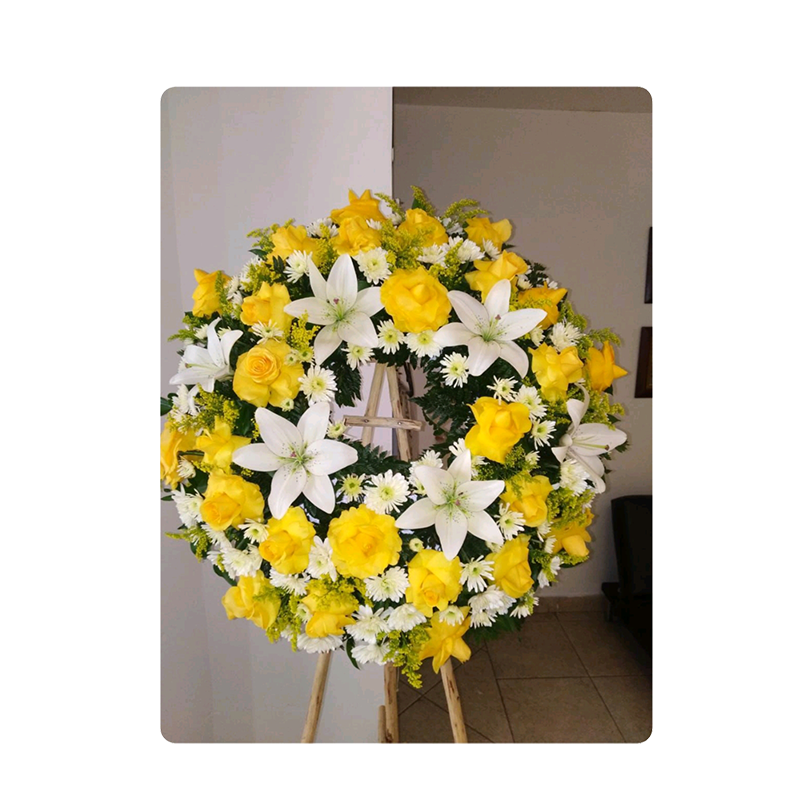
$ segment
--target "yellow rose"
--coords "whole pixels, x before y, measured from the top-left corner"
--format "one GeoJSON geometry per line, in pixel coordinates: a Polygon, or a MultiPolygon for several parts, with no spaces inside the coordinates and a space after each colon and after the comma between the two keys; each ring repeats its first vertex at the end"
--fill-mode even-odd
{"type": "Polygon", "coordinates": [[[363,251],[371,250],[380,246],[380,233],[368,225],[363,217],[350,217],[341,224],[338,232],[331,242],[337,253],[354,256],[363,251]]]}
{"type": "Polygon", "coordinates": [[[546,521],[548,512],[546,502],[547,497],[552,490],[552,486],[548,478],[542,475],[519,477],[510,482],[506,481],[506,491],[500,496],[500,500],[510,506],[510,510],[522,514],[526,525],[530,527],[537,527],[546,521]]]}
{"type": "Polygon", "coordinates": [[[381,574],[389,565],[397,565],[402,544],[394,518],[388,515],[376,513],[363,504],[356,508],[348,509],[330,523],[327,538],[331,544],[333,563],[340,574],[363,579],[381,574]]]}
{"type": "Polygon", "coordinates": [[[430,636],[429,640],[425,642],[420,652],[420,659],[433,658],[432,664],[434,672],[438,674],[440,668],[452,655],[463,663],[471,657],[471,650],[462,638],[469,628],[469,607],[463,607],[464,619],[459,625],[453,625],[438,620],[438,615],[432,618],[430,627],[426,629],[430,636]]]}
{"type": "Polygon", "coordinates": [[[511,597],[517,599],[526,593],[533,585],[533,581],[528,556],[528,544],[530,539],[529,535],[520,535],[505,543],[499,551],[488,556],[486,560],[493,562],[493,581],[500,589],[511,597]]]}
{"type": "Polygon", "coordinates": [[[440,222],[422,209],[408,209],[406,213],[404,222],[400,224],[398,230],[411,234],[417,234],[426,233],[425,238],[419,243],[423,248],[435,245],[447,244],[449,240],[447,232],[440,222]]]}
{"type": "Polygon", "coordinates": [[[358,601],[354,599],[352,594],[334,589],[330,591],[321,584],[313,582],[309,585],[308,593],[301,601],[313,614],[306,624],[306,633],[309,637],[318,638],[330,635],[343,635],[345,626],[354,623],[354,619],[350,615],[358,609],[358,601]]]}
{"type": "Polygon", "coordinates": [[[478,261],[474,264],[478,271],[467,273],[465,277],[471,289],[481,291],[482,301],[485,302],[488,291],[500,280],[505,279],[510,280],[512,286],[516,286],[516,276],[525,273],[529,267],[521,257],[510,251],[503,251],[498,259],[494,261],[478,261]]]}
{"type": "Polygon", "coordinates": [[[568,292],[566,288],[550,289],[546,282],[544,287],[535,287],[518,293],[518,303],[521,308],[539,308],[545,311],[547,316],[537,324],[539,328],[547,329],[559,320],[559,303],[568,292]]]}
{"type": "Polygon", "coordinates": [[[587,353],[586,371],[591,387],[599,392],[609,388],[614,380],[628,374],[626,370],[616,365],[613,348],[607,340],[603,346],[602,352],[596,348],[591,348],[587,353]]]}
{"type": "Polygon", "coordinates": [[[285,259],[295,251],[307,252],[316,260],[320,240],[309,237],[304,226],[289,226],[279,228],[272,234],[271,239],[273,248],[266,260],[271,264],[275,256],[285,259]]]}
{"type": "Polygon", "coordinates": [[[162,430],[160,442],[160,477],[173,489],[177,487],[181,480],[178,474],[179,453],[195,449],[196,443],[194,434],[181,432],[168,426],[162,430]]]}
{"type": "Polygon", "coordinates": [[[267,523],[268,536],[259,546],[259,553],[280,574],[295,574],[305,570],[309,562],[309,554],[316,530],[300,507],[290,507],[282,518],[270,518],[267,523]]]}
{"type": "Polygon", "coordinates": [[[222,598],[222,604],[226,611],[229,620],[236,618],[245,618],[251,621],[259,627],[265,630],[273,624],[278,616],[281,604],[280,596],[275,592],[271,592],[272,585],[259,569],[253,577],[240,577],[236,587],[231,587],[222,598]]]}
{"type": "Polygon", "coordinates": [[[583,557],[590,555],[585,543],[592,541],[587,529],[593,521],[593,514],[588,511],[586,523],[573,522],[564,527],[550,531],[548,535],[556,539],[552,552],[554,555],[564,549],[570,556],[583,557]]]}
{"type": "Polygon", "coordinates": [[[198,284],[192,295],[194,302],[192,313],[196,316],[209,316],[220,310],[220,299],[215,287],[217,277],[223,274],[223,281],[225,285],[232,279],[220,271],[209,273],[199,269],[194,269],[194,276],[198,284]]]}
{"type": "Polygon", "coordinates": [[[434,608],[443,609],[458,597],[461,591],[460,576],[461,568],[458,558],[447,559],[442,552],[431,550],[420,550],[408,564],[408,576],[410,584],[405,593],[406,602],[413,604],[421,613],[430,618],[433,614],[434,608]]]}
{"type": "Polygon", "coordinates": [[[230,527],[236,527],[248,519],[259,521],[262,517],[264,508],[264,499],[260,489],[256,484],[245,481],[241,476],[228,474],[215,470],[209,478],[204,500],[200,507],[200,513],[203,519],[213,530],[223,531],[230,527]]]}
{"type": "Polygon", "coordinates": [[[422,266],[413,270],[398,270],[385,281],[381,288],[381,300],[388,313],[392,316],[395,325],[400,331],[417,333],[427,330],[437,330],[447,322],[452,307],[445,287],[422,266]]]}
{"type": "Polygon", "coordinates": [[[228,471],[230,466],[233,453],[238,449],[249,443],[250,439],[246,437],[232,435],[231,426],[222,418],[217,416],[213,433],[204,433],[197,438],[196,448],[204,452],[204,462],[224,471],[228,471]]]}
{"type": "Polygon", "coordinates": [[[542,344],[535,350],[529,349],[532,355],[531,363],[533,372],[541,388],[541,395],[550,402],[565,398],[568,385],[578,380],[582,377],[583,364],[579,358],[575,347],[568,347],[560,353],[554,348],[546,344],[542,344]]]}
{"type": "Polygon", "coordinates": [[[511,236],[511,225],[509,220],[505,219],[492,224],[488,218],[474,218],[469,221],[466,229],[467,237],[479,246],[483,248],[484,239],[490,241],[499,250],[502,246],[511,236]]]}
{"type": "Polygon", "coordinates": [[[261,284],[258,292],[254,295],[247,297],[243,300],[241,314],[241,321],[247,325],[252,326],[259,322],[270,323],[281,328],[284,332],[288,332],[293,318],[284,312],[284,308],[291,301],[285,284],[269,284],[265,282],[261,284]]]}
{"type": "Polygon", "coordinates": [[[371,197],[371,190],[365,190],[359,198],[354,191],[349,190],[348,195],[349,205],[341,209],[331,210],[330,217],[333,222],[339,224],[348,219],[358,217],[368,220],[383,221],[387,218],[380,212],[380,203],[379,199],[371,197]]]}
{"type": "Polygon", "coordinates": [[[286,364],[285,359],[291,350],[287,342],[271,339],[256,346],[239,357],[233,379],[233,390],[241,399],[261,408],[270,405],[278,406],[286,399],[295,399],[300,389],[299,379],[303,376],[303,368],[301,364],[286,364]]]}
{"type": "Polygon", "coordinates": [[[473,455],[481,455],[502,464],[512,448],[532,426],[527,407],[520,403],[508,403],[488,397],[481,397],[471,407],[477,424],[470,429],[465,438],[465,444],[473,455]]]}

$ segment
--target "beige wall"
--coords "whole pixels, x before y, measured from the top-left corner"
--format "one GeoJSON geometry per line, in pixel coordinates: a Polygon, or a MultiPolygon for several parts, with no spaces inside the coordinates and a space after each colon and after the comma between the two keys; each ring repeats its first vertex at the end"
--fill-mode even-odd
{"type": "MultiPolygon", "coordinates": [[[[348,188],[391,192],[391,89],[270,89],[170,89],[162,98],[162,240],[162,395],[169,391],[168,379],[176,370],[175,347],[165,339],[180,326],[183,309],[190,309],[194,269],[238,271],[250,257],[247,231],[292,217],[308,223],[345,204],[348,188]]],[[[284,640],[272,646],[261,631],[247,622],[229,622],[219,601],[228,586],[205,564],[197,564],[185,543],[162,537],[162,733],[171,741],[264,742],[299,742],[317,656],[292,652],[284,640]]],[[[381,668],[372,666],[356,671],[340,651],[334,654],[317,740],[367,742],[377,739],[377,707],[383,700],[381,668]]],[[[178,523],[172,504],[162,503],[162,530],[174,530],[178,523]]]]}
{"type": "Polygon", "coordinates": [[[623,339],[616,360],[631,373],[615,384],[615,396],[629,412],[620,425],[628,434],[632,448],[612,461],[607,493],[597,498],[592,559],[578,568],[564,571],[558,585],[546,590],[549,596],[599,594],[601,582],[616,578],[609,500],[626,494],[651,493],[651,400],[633,398],[640,327],[651,325],[652,307],[643,303],[648,230],[652,222],[651,187],[651,115],[642,113],[603,113],[398,105],[394,108],[394,194],[410,202],[410,185],[421,185],[441,211],[454,199],[469,197],[479,200],[497,219],[507,217],[515,224],[512,242],[523,256],[546,265],[553,279],[569,289],[573,305],[596,328],[611,326],[623,339]]]}

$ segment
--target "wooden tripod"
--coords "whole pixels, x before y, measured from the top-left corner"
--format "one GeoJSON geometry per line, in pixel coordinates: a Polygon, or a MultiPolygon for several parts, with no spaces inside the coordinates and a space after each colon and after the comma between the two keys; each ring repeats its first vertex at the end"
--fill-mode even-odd
{"type": "MultiPolygon", "coordinates": [[[[407,391],[399,382],[396,367],[378,363],[375,368],[364,416],[346,416],[344,420],[346,426],[363,427],[362,444],[371,444],[375,427],[395,428],[399,457],[404,461],[411,461],[410,431],[423,428],[423,423],[411,418],[407,391]],[[376,415],[385,376],[387,380],[392,409],[392,417],[380,417],[376,415]]],[[[398,672],[396,667],[386,663],[384,667],[384,705],[379,706],[378,723],[378,740],[382,743],[399,743],[399,716],[397,702],[398,672]]],[[[313,743],[316,735],[332,652],[319,655],[315,673],[307,716],[300,743],[313,743]]],[[[454,742],[467,743],[466,729],[451,658],[440,668],[447,702],[454,742]]]]}

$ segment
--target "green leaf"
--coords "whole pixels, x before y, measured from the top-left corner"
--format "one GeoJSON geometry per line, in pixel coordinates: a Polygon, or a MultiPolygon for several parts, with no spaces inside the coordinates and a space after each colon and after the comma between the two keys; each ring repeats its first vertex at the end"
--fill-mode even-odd
{"type": "Polygon", "coordinates": [[[169,412],[172,408],[172,403],[168,398],[160,398],[161,406],[160,415],[163,416],[169,412]]]}
{"type": "Polygon", "coordinates": [[[237,584],[226,572],[222,570],[215,564],[213,567],[214,572],[225,579],[231,586],[236,586],[237,584]]]}
{"type": "Polygon", "coordinates": [[[352,651],[354,644],[353,639],[348,637],[346,640],[345,647],[346,654],[351,662],[356,668],[360,670],[360,666],[353,656],[352,651]]]}

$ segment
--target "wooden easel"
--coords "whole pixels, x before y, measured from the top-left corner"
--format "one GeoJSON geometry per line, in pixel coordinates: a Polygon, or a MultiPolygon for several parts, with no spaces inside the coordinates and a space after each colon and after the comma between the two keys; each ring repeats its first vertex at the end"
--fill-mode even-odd
{"type": "MultiPolygon", "coordinates": [[[[400,384],[396,367],[378,363],[375,368],[364,416],[345,416],[344,421],[346,426],[363,427],[362,444],[371,444],[375,428],[393,428],[396,432],[399,458],[404,461],[411,461],[410,431],[422,429],[423,423],[411,418],[407,390],[400,384]],[[387,380],[392,408],[392,417],[380,417],[376,415],[385,376],[387,380]]],[[[384,691],[385,703],[379,707],[378,722],[378,740],[382,743],[399,743],[399,718],[397,702],[398,672],[396,667],[388,664],[384,666],[384,691]]],[[[300,743],[313,743],[315,739],[332,652],[319,655],[315,673],[307,716],[300,743]]],[[[467,743],[466,730],[458,690],[453,672],[452,659],[448,659],[440,670],[446,697],[454,742],[467,743]]]]}

